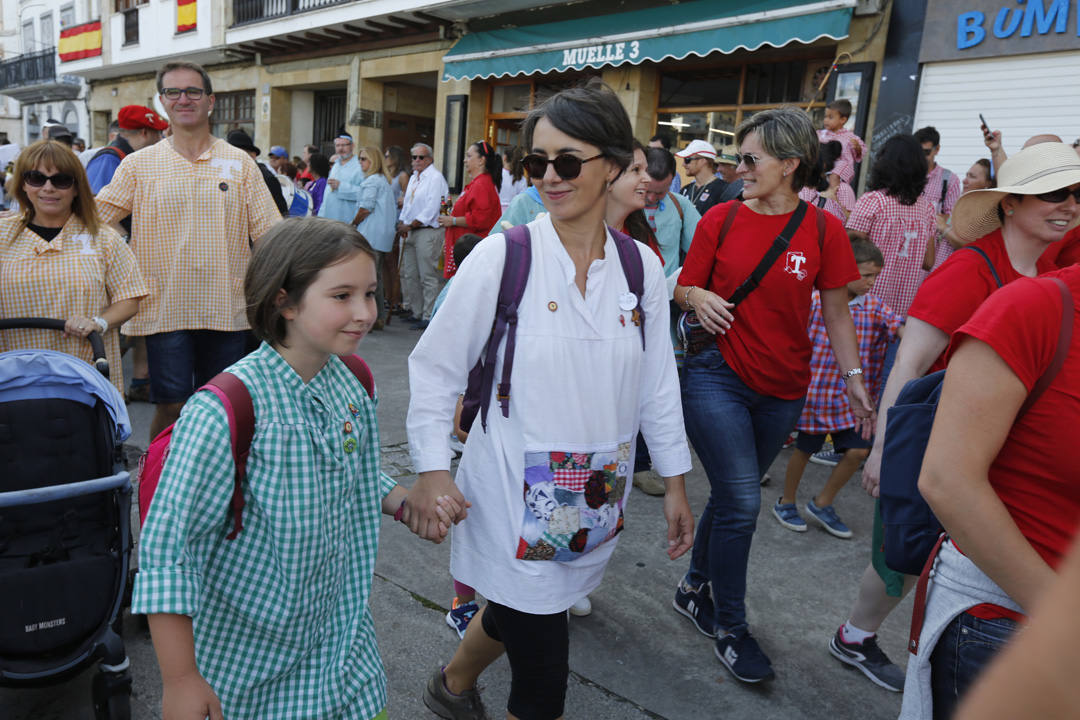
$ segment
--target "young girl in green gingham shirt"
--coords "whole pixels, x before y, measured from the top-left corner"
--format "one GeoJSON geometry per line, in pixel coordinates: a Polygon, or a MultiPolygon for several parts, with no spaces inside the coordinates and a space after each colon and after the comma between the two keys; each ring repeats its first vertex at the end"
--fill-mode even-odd
{"type": "MultiPolygon", "coordinates": [[[[374,255],[364,238],[349,226],[322,218],[284,220],[260,240],[244,280],[249,319],[254,332],[265,341],[257,350],[227,370],[244,381],[252,397],[256,421],[244,488],[243,529],[233,541],[226,540],[234,468],[226,411],[215,395],[200,391],[188,401],[172,435],[170,451],[143,531],[132,611],[147,614],[163,679],[163,716],[179,718],[325,718],[365,720],[385,717],[386,683],[368,603],[377,549],[380,511],[394,515],[408,493],[379,471],[379,444],[374,401],[337,355],[352,353],[376,318],[374,255]]],[[[440,541],[459,507],[444,498],[440,541]]]]}

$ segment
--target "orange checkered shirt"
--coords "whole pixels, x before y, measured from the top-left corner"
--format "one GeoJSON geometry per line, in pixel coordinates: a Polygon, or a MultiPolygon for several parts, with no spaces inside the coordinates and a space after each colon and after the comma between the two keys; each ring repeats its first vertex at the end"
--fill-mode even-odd
{"type": "MultiPolygon", "coordinates": [[[[39,317],[65,320],[73,316],[95,317],[116,301],[144,297],[148,291],[132,252],[115,231],[104,225],[96,236],[90,234],[78,218],[72,214],[59,235],[49,242],[21,224],[18,216],[0,220],[0,316],[6,318],[39,317]]],[[[39,329],[14,329],[0,331],[0,347],[3,351],[32,348],[41,348],[63,352],[93,362],[91,347],[86,339],[66,336],[59,331],[39,329]]],[[[109,327],[103,338],[110,369],[110,380],[123,396],[124,388],[119,341],[119,328],[109,327]]]]}
{"type": "Polygon", "coordinates": [[[242,285],[250,258],[250,242],[262,236],[281,216],[256,165],[248,154],[215,137],[211,146],[192,163],[174,150],[169,138],[123,158],[109,185],[101,189],[96,198],[103,222],[115,222],[132,213],[131,247],[150,289],[136,316],[122,327],[125,334],[139,336],[189,329],[232,331],[248,329],[242,285]]]}

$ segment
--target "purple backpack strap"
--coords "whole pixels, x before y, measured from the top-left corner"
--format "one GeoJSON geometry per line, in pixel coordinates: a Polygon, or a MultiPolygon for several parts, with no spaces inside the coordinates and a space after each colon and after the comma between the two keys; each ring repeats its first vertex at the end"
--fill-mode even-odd
{"type": "Polygon", "coordinates": [[[512,372],[519,304],[523,296],[531,265],[531,237],[527,226],[519,225],[511,228],[505,232],[506,253],[493,326],[485,349],[480,359],[470,372],[463,404],[461,423],[462,428],[469,429],[479,410],[482,426],[486,432],[486,421],[494,380],[494,371],[498,348],[503,336],[507,336],[503,362],[503,370],[497,393],[503,417],[509,417],[510,377],[512,372]]]}
{"type": "Polygon", "coordinates": [[[643,305],[644,283],[644,272],[642,259],[635,240],[626,234],[609,227],[618,252],[620,261],[629,289],[637,297],[636,314],[642,340],[642,348],[645,349],[645,313],[643,305]]]}

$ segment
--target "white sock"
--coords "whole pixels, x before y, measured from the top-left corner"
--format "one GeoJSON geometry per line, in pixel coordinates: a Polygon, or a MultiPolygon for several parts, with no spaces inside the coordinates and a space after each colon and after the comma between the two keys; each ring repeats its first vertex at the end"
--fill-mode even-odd
{"type": "Polygon", "coordinates": [[[842,626],[841,635],[844,642],[856,644],[862,644],[868,638],[875,636],[876,633],[863,630],[856,627],[848,621],[842,626]]]}

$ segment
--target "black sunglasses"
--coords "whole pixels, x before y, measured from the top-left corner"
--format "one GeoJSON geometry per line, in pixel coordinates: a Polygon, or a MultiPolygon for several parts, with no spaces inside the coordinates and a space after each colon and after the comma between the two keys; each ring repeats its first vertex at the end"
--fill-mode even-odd
{"type": "Polygon", "coordinates": [[[1033,195],[1040,200],[1049,203],[1060,203],[1065,201],[1071,195],[1080,204],[1080,187],[1072,191],[1068,187],[1044,193],[1033,195]]]}
{"type": "Polygon", "coordinates": [[[753,171],[757,163],[761,162],[761,158],[749,153],[744,154],[736,153],[734,157],[737,166],[741,164],[745,165],[749,170],[753,171]]]}
{"type": "Polygon", "coordinates": [[[424,155],[413,155],[411,156],[413,160],[421,160],[426,159],[430,156],[424,155]]]}
{"type": "Polygon", "coordinates": [[[56,189],[63,190],[71,188],[75,184],[75,179],[74,175],[67,173],[59,173],[49,176],[37,170],[30,170],[23,173],[23,178],[24,182],[32,187],[39,188],[44,186],[47,181],[52,183],[52,186],[56,189]]]}
{"type": "Polygon", "coordinates": [[[930,148],[923,148],[924,155],[926,156],[930,156],[934,150],[935,146],[930,148]]]}
{"type": "Polygon", "coordinates": [[[556,173],[562,180],[571,180],[576,178],[580,175],[583,164],[602,157],[603,153],[584,159],[568,154],[561,154],[551,158],[536,154],[529,154],[522,159],[522,163],[531,178],[540,179],[545,175],[548,165],[553,165],[556,173]]]}

